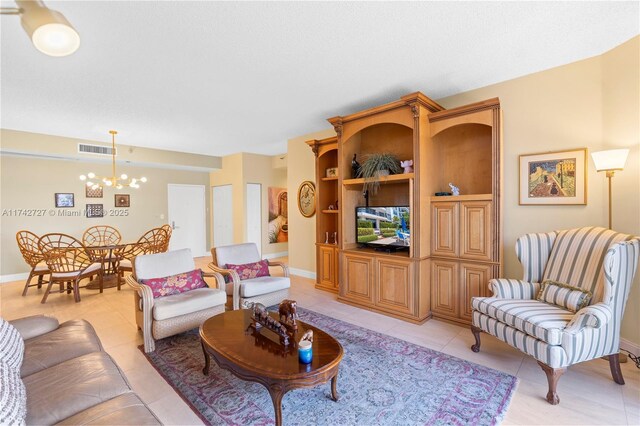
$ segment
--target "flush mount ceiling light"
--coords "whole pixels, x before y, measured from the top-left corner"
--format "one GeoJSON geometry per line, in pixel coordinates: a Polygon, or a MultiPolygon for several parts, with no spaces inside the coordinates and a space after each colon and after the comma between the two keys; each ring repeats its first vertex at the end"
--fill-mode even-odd
{"type": "Polygon", "coordinates": [[[57,57],[67,56],[75,52],[78,48],[80,44],[80,37],[68,20],[59,12],[47,8],[41,0],[16,0],[17,8],[2,8],[0,14],[15,15],[19,15],[21,19],[21,24],[38,50],[47,55],[57,57]]]}

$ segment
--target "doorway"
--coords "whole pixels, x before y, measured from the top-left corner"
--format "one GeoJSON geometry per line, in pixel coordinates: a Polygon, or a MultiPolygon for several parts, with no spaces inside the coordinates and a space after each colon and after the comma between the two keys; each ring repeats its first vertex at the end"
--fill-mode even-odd
{"type": "Polygon", "coordinates": [[[170,250],[174,250],[186,248],[190,248],[194,257],[204,256],[208,255],[206,247],[206,218],[205,185],[168,184],[168,215],[169,225],[173,228],[170,244],[170,250]]]}
{"type": "Polygon", "coordinates": [[[222,185],[212,187],[213,211],[213,247],[217,247],[234,244],[233,233],[233,208],[232,185],[222,185]]]}

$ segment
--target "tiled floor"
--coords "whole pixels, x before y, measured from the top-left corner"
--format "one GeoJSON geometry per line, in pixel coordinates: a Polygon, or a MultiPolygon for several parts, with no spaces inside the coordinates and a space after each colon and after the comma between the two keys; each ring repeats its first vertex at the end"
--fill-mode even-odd
{"type": "MultiPolygon", "coordinates": [[[[335,296],[315,289],[312,280],[292,276],[291,298],[297,301],[299,306],[357,325],[401,338],[405,340],[515,375],[520,379],[517,391],[512,401],[504,424],[640,424],[640,370],[631,362],[622,365],[626,385],[620,387],[611,380],[608,362],[600,359],[572,366],[559,381],[558,391],[562,402],[556,406],[549,405],[544,399],[547,389],[545,375],[533,359],[487,335],[483,335],[481,353],[473,353],[469,348],[474,339],[468,329],[432,319],[421,326],[414,325],[337,302],[335,296]]],[[[0,315],[7,320],[34,314],[45,314],[57,317],[61,322],[70,319],[83,318],[91,322],[96,329],[106,350],[124,371],[133,388],[165,424],[202,424],[191,410],[146,360],[136,346],[143,342],[135,324],[132,290],[125,286],[122,290],[108,289],[101,295],[97,291],[81,290],[82,302],[75,304],[71,295],[52,294],[45,305],[40,304],[41,290],[30,288],[27,297],[21,297],[22,281],[0,285],[0,315]]],[[[206,268],[207,258],[201,258],[196,260],[200,267],[206,268]]]]}

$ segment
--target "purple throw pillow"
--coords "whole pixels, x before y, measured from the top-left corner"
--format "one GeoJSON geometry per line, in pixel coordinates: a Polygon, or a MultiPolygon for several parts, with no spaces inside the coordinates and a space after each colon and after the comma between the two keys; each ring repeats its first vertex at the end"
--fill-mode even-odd
{"type": "Polygon", "coordinates": [[[209,287],[203,278],[203,273],[201,269],[197,269],[192,271],[160,278],[155,278],[139,280],[142,283],[151,287],[154,298],[157,298],[182,293],[195,289],[209,287]]]}
{"type": "Polygon", "coordinates": [[[240,265],[228,264],[226,265],[226,269],[230,269],[237,272],[241,280],[246,280],[264,276],[270,276],[269,269],[269,264],[267,260],[262,260],[257,262],[240,265]]]}

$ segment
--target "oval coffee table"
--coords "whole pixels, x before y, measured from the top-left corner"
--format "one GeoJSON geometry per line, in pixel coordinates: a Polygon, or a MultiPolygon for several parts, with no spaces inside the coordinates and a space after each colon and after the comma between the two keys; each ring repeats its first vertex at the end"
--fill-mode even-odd
{"type": "MultiPolygon", "coordinates": [[[[338,368],[343,356],[343,349],[340,343],[326,332],[298,320],[298,329],[288,347],[279,344],[279,338],[272,332],[264,328],[257,333],[251,326],[251,311],[245,309],[225,312],[210,318],[204,322],[200,328],[200,336],[205,359],[204,374],[208,376],[211,356],[220,367],[228,370],[241,379],[260,383],[267,388],[273,401],[276,425],[282,425],[282,398],[289,390],[305,387],[313,387],[331,380],[332,400],[338,401],[337,384],[338,368]],[[313,350],[313,361],[309,364],[303,364],[298,361],[297,344],[303,333],[310,329],[314,332],[313,350]]],[[[277,313],[271,313],[272,317],[277,318],[277,313]]]]}

